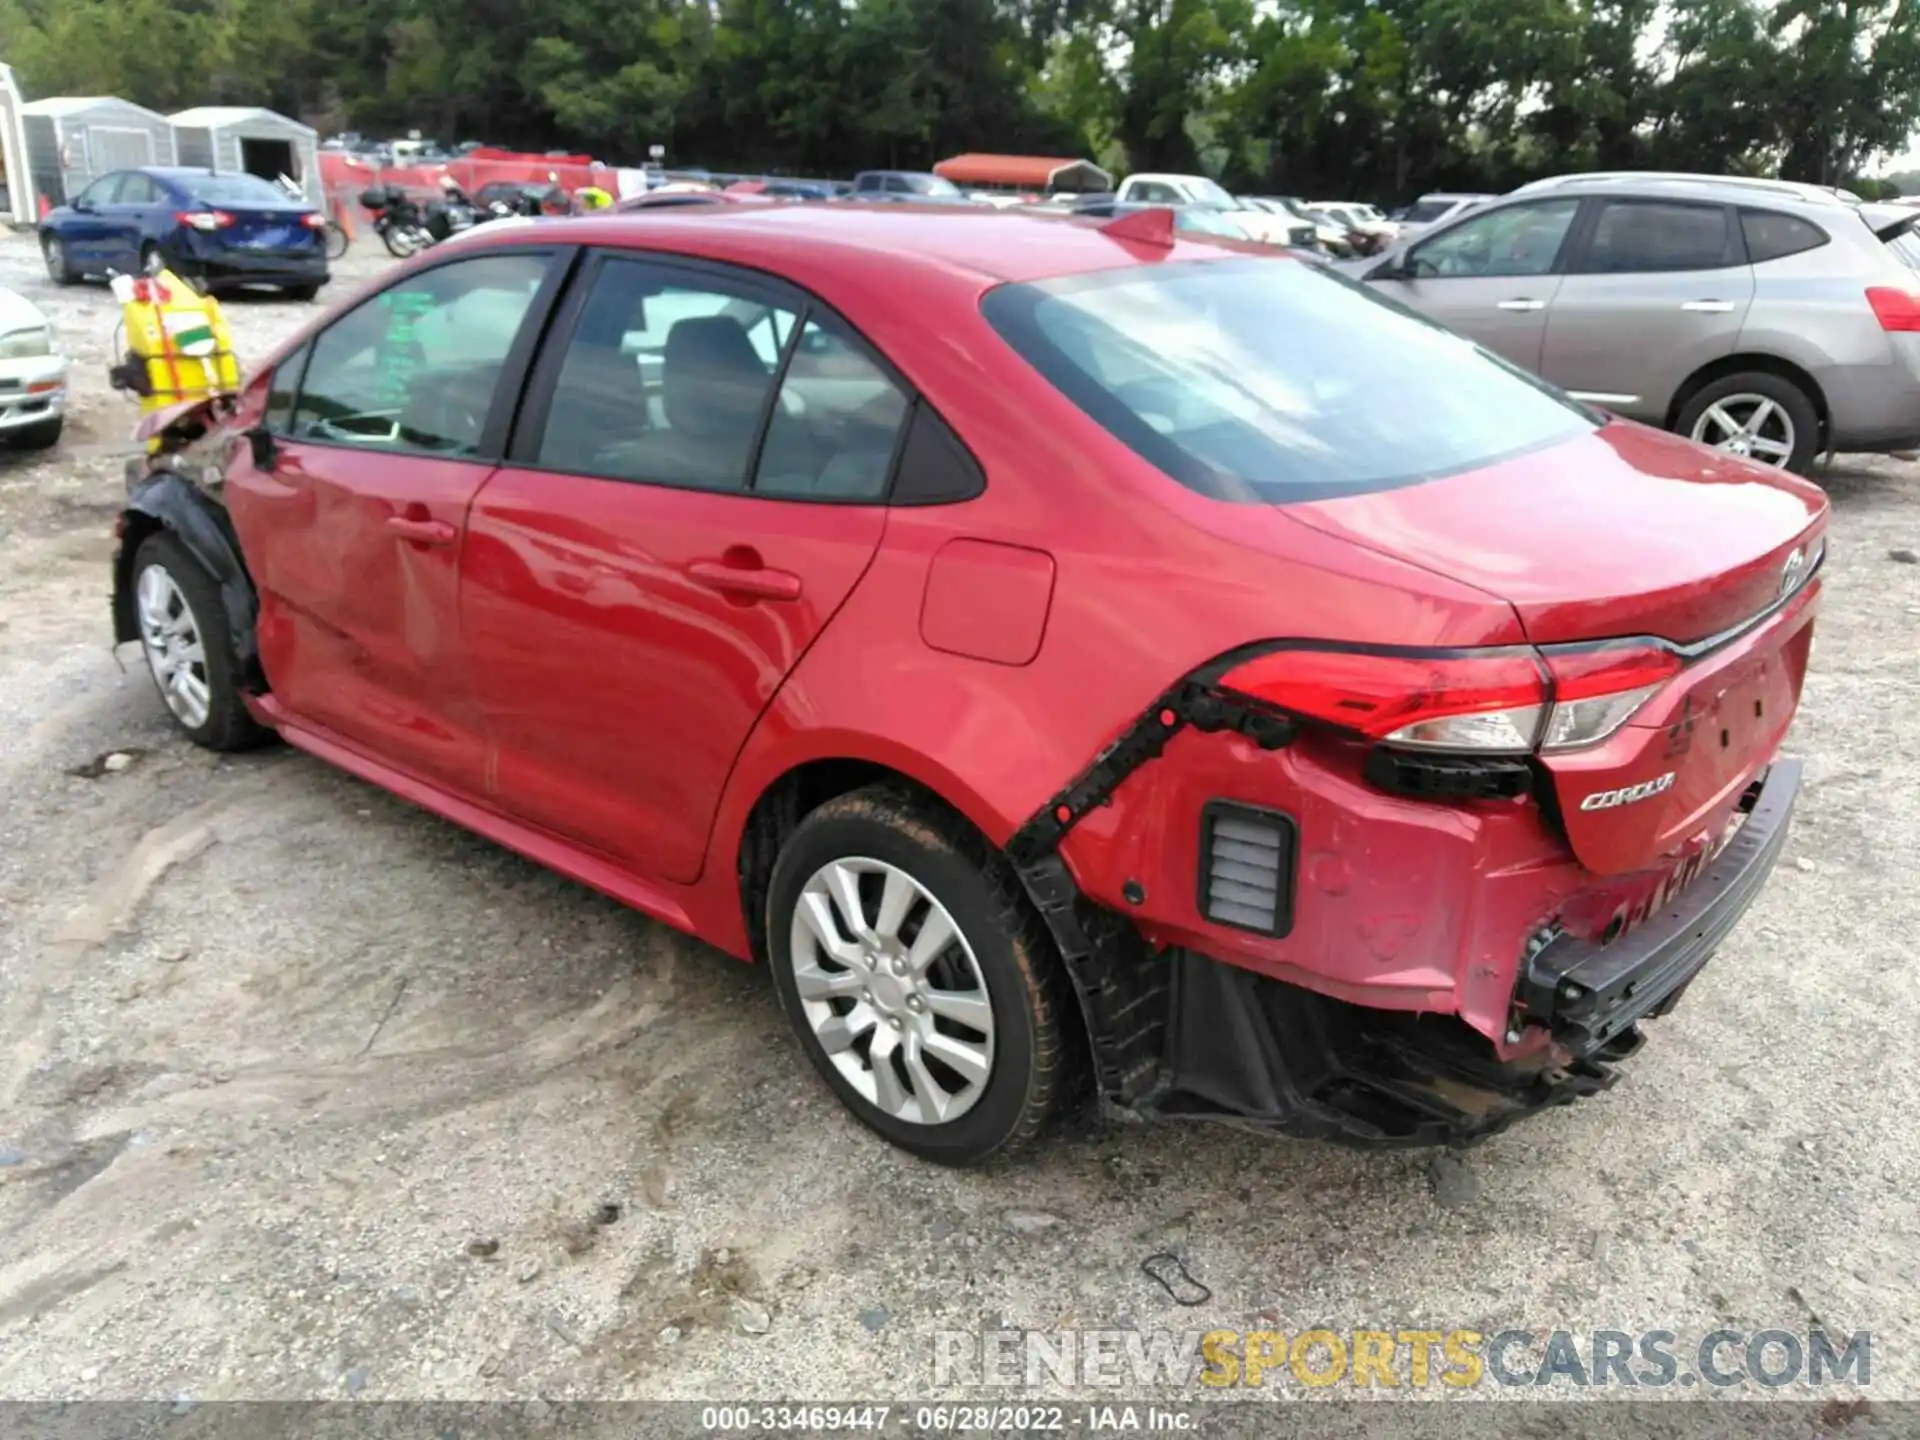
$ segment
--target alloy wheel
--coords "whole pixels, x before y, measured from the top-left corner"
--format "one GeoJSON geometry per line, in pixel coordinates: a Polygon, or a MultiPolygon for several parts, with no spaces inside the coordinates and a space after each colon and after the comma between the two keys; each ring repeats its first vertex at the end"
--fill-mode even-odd
{"type": "Polygon", "coordinates": [[[1770,397],[1752,393],[1728,395],[1708,406],[1695,422],[1691,439],[1770,466],[1784,467],[1794,452],[1797,436],[1792,418],[1784,407],[1770,397]]]}
{"type": "Polygon", "coordinates": [[[876,859],[848,857],[826,863],[805,883],[794,911],[790,945],[794,983],[806,1022],[836,1070],[861,1096],[891,1117],[912,1124],[935,1125],[954,1121],[977,1104],[993,1071],[995,1032],[990,995],[972,947],[941,902],[907,872],[876,859]]]}
{"type": "Polygon", "coordinates": [[[137,614],[145,655],[170,711],[188,730],[197,730],[207,724],[211,705],[211,687],[201,627],[180,587],[163,565],[149,564],[139,575],[136,588],[137,614]]]}

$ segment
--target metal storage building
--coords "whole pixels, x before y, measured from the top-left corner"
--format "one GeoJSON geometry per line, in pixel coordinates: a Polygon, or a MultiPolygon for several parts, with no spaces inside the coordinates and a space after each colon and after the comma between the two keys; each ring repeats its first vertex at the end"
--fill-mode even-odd
{"type": "Polygon", "coordinates": [[[207,106],[181,111],[171,116],[178,165],[204,167],[223,173],[249,173],[271,181],[284,174],[299,182],[307,196],[316,206],[326,207],[318,156],[318,136],[314,129],[263,107],[207,106]]]}
{"type": "Polygon", "coordinates": [[[39,193],[54,207],[66,203],[94,180],[113,171],[144,166],[170,166],[176,163],[172,127],[165,116],[116,97],[57,97],[22,105],[29,169],[39,193]]]}
{"type": "Polygon", "coordinates": [[[15,224],[30,225],[37,219],[37,209],[27,156],[26,139],[21,112],[23,101],[10,67],[0,63],[0,184],[4,184],[5,198],[0,204],[0,220],[11,219],[15,224]]]}

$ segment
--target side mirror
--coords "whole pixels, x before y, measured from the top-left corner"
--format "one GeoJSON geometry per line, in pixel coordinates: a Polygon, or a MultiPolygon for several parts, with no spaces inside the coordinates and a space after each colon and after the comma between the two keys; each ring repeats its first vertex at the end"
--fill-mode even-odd
{"type": "Polygon", "coordinates": [[[70,203],[70,209],[79,214],[90,214],[94,212],[93,204],[83,198],[77,198],[70,203]]]}
{"type": "Polygon", "coordinates": [[[252,462],[257,469],[268,471],[273,469],[277,460],[278,446],[276,436],[262,424],[242,432],[249,444],[252,462]]]}

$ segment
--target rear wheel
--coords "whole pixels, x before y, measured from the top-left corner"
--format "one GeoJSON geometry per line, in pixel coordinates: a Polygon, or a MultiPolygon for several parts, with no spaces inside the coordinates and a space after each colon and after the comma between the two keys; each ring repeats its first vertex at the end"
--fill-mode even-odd
{"type": "Polygon", "coordinates": [[[1713,381],[1690,398],[1677,420],[1676,430],[1694,440],[1765,465],[1805,474],[1816,454],[1819,441],[1819,417],[1811,399],[1793,382],[1769,372],[1744,372],[1713,381]]]}
{"type": "Polygon", "coordinates": [[[238,687],[239,663],[232,644],[230,620],[215,581],[171,533],[161,530],[147,537],[136,552],[133,568],[134,602],[143,651],[160,695],[176,724],[194,743],[219,752],[246,749],[270,738],[271,733],[256,723],[246,709],[238,687]]]}
{"type": "Polygon", "coordinates": [[[838,1097],[863,1123],[900,1147],[941,1164],[971,1164],[1023,1145],[1042,1130],[1068,1079],[1062,1037],[1064,990],[1059,960],[1005,862],[958,818],[902,789],[881,785],[837,797],[809,814],[781,849],[768,895],[768,949],[780,1000],[810,1060],[838,1097]]]}
{"type": "Polygon", "coordinates": [[[346,254],[350,244],[350,240],[344,228],[336,221],[330,220],[326,222],[325,235],[325,250],[329,260],[338,260],[346,254]]]}
{"type": "Polygon", "coordinates": [[[144,275],[156,274],[162,266],[163,260],[159,246],[152,242],[147,242],[141,246],[139,254],[139,272],[144,275]]]}
{"type": "Polygon", "coordinates": [[[59,236],[47,235],[42,240],[43,258],[49,278],[57,285],[72,285],[81,277],[71,267],[65,243],[59,236]]]}
{"type": "Polygon", "coordinates": [[[390,254],[398,258],[408,258],[420,248],[419,240],[414,231],[409,227],[394,225],[381,231],[383,241],[390,254]]]}

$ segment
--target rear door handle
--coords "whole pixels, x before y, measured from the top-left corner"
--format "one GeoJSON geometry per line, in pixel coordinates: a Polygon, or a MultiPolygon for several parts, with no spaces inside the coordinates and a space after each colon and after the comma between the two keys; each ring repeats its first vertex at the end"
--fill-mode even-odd
{"type": "Polygon", "coordinates": [[[761,567],[752,568],[728,564],[720,561],[702,560],[688,564],[687,573],[696,582],[721,593],[742,598],[790,601],[798,600],[802,592],[801,578],[794,573],[761,567]]]}
{"type": "Polygon", "coordinates": [[[1735,308],[1735,302],[1709,299],[1684,302],[1680,307],[1684,312],[1723,314],[1732,312],[1735,308]]]}
{"type": "Polygon", "coordinates": [[[1504,311],[1515,312],[1536,312],[1545,308],[1545,302],[1537,299],[1525,298],[1517,298],[1498,302],[1498,308],[1504,311]]]}
{"type": "Polygon", "coordinates": [[[384,522],[387,529],[399,537],[413,543],[432,546],[450,546],[457,536],[456,528],[448,522],[429,519],[417,519],[400,516],[391,516],[384,522]]]}

